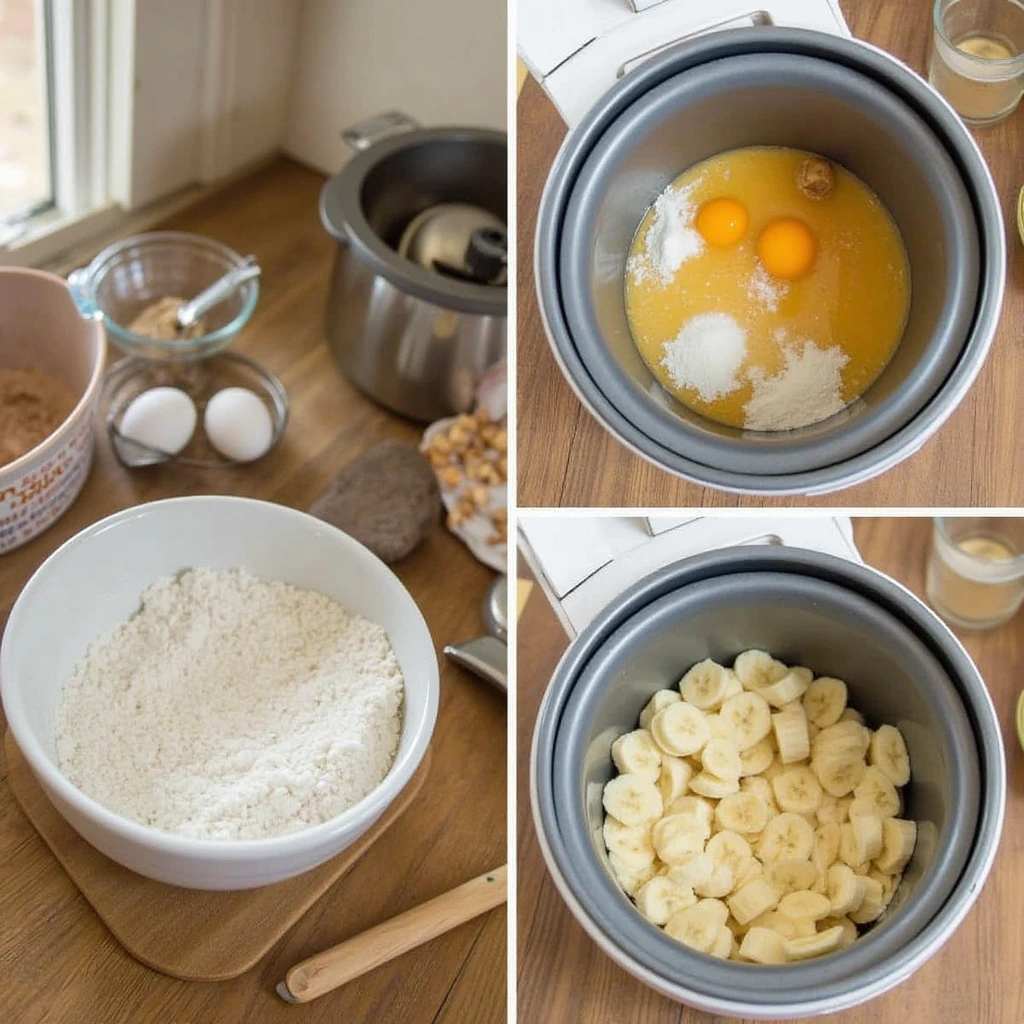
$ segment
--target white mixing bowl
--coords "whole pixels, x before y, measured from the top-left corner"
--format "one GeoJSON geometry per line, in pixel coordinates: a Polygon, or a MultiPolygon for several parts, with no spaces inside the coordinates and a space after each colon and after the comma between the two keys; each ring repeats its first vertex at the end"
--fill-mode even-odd
{"type": "Polygon", "coordinates": [[[12,609],[0,649],[0,694],[13,737],[54,806],[87,841],[115,861],[149,878],[189,888],[227,890],[251,888],[292,877],[321,864],[351,845],[373,825],[414,774],[428,747],[436,719],[439,696],[438,664],[430,633],[414,601],[397,577],[367,549],[340,531],[311,516],[283,506],[238,497],[198,496],[159,501],[122,511],[87,528],[60,547],[30,579],[12,609]],[[356,806],[317,826],[277,838],[232,841],[200,840],[171,835],[124,818],[84,794],[62,775],[55,760],[54,713],[63,685],[90,642],[134,613],[141,594],[153,581],[192,566],[245,570],[266,580],[280,580],[327,594],[347,609],[385,627],[403,673],[405,686],[402,731],[396,760],[386,778],[356,806]]]}

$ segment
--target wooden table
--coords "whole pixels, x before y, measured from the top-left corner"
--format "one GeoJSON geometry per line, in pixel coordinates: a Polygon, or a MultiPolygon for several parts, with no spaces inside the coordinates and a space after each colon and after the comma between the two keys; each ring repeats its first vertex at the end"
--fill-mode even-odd
{"type": "MultiPolygon", "coordinates": [[[[538,205],[550,166],[566,132],[565,124],[535,81],[527,80],[518,100],[518,492],[521,506],[666,506],[807,505],[807,498],[740,497],[682,481],[631,453],[607,433],[580,404],[559,371],[545,339],[533,285],[533,243],[538,205]]],[[[812,501],[816,504],[874,507],[952,506],[1014,506],[1024,504],[1024,449],[1016,442],[1017,394],[1024,371],[1024,358],[1019,342],[1024,324],[1024,255],[1015,228],[1015,200],[1024,178],[1019,157],[1024,148],[1024,110],[999,125],[975,133],[991,169],[1006,218],[1009,255],[1007,290],[1000,327],[987,363],[966,399],[938,434],[916,455],[874,481],[812,501]]],[[[932,0],[840,0],[852,33],[891,51],[920,73],[925,71],[930,44],[932,0]]]]}
{"type": "MultiPolygon", "coordinates": [[[[478,607],[493,574],[441,527],[424,545],[395,568],[426,616],[442,664],[441,701],[430,774],[418,800],[368,855],[293,928],[258,968],[236,979],[214,984],[185,983],[157,974],[130,958],[107,932],[15,804],[0,768],[0,1020],[22,1024],[157,1024],[271,1022],[497,1022],[505,1020],[506,915],[503,908],[471,922],[302,1009],[286,1005],[272,991],[291,964],[506,861],[506,702],[501,695],[443,658],[441,646],[483,633],[478,607]]],[[[132,473],[117,465],[104,439],[86,489],[66,517],[31,544],[0,559],[0,626],[27,578],[55,547],[78,530],[110,512],[143,501],[187,493],[232,493],[307,508],[332,473],[366,448],[387,437],[416,442],[421,429],[381,410],[356,392],[336,371],[322,340],[321,325],[334,243],[321,230],[316,209],[322,177],[284,159],[175,218],[166,226],[211,235],[240,252],[255,252],[263,267],[261,303],[236,347],[278,373],[291,397],[291,421],[280,447],[251,468],[213,473],[169,467],[132,473]]]]}
{"type": "MultiPolygon", "coordinates": [[[[1024,1019],[1024,990],[1019,982],[1019,968],[1024,959],[1024,923],[1019,896],[1024,870],[1024,757],[1013,730],[1014,706],[1022,684],[1019,666],[1024,655],[1024,617],[1023,613],[998,630],[960,635],[990,688],[1002,726],[1009,773],[1006,821],[995,865],[979,901],[944,948],[911,979],[882,998],[845,1013],[815,1019],[845,1024],[928,1024],[957,1021],[973,1024],[1017,1024],[1024,1019]]],[[[575,1024],[610,1024],[627,1021],[643,1024],[707,1024],[722,1019],[680,1006],[647,988],[608,959],[571,916],[548,876],[534,833],[528,793],[529,748],[536,714],[545,686],[568,640],[540,590],[535,588],[519,621],[518,690],[518,1011],[521,1020],[571,1021],[575,1024]]],[[[928,519],[855,519],[855,539],[865,560],[921,595],[930,531],[928,519]]]]}

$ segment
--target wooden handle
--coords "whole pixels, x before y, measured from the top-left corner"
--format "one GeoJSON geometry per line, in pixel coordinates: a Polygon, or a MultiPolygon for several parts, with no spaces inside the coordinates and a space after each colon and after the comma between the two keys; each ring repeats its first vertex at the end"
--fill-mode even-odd
{"type": "Polygon", "coordinates": [[[507,897],[507,866],[503,865],[421,905],[297,964],[287,972],[284,985],[293,1001],[303,1004],[351,981],[365,973],[505,902],[507,897]]]}

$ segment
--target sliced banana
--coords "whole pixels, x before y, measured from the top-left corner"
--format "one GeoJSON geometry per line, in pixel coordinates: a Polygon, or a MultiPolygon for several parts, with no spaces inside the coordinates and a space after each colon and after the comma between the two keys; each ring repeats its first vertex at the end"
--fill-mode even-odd
{"type": "Polygon", "coordinates": [[[905,786],[910,779],[910,762],[903,736],[896,727],[889,725],[882,725],[872,735],[869,751],[869,763],[883,772],[895,786],[905,786]]]}
{"type": "Polygon", "coordinates": [[[764,697],[755,692],[743,691],[726,699],[721,706],[720,715],[722,719],[731,723],[737,748],[741,753],[750,750],[767,737],[771,730],[771,712],[770,705],[764,697]]]}
{"type": "Polygon", "coordinates": [[[889,778],[879,767],[871,766],[866,769],[860,782],[853,790],[855,800],[850,809],[850,815],[869,813],[881,818],[898,816],[900,812],[900,796],[889,778]]]}
{"type": "Polygon", "coordinates": [[[876,866],[881,872],[892,875],[901,872],[912,857],[916,845],[917,833],[917,826],[915,822],[897,818],[887,818],[882,823],[882,851],[875,859],[876,866]]]}
{"type": "Polygon", "coordinates": [[[752,962],[762,964],[781,964],[786,963],[788,959],[785,950],[785,941],[779,933],[771,929],[760,927],[751,927],[744,936],[739,948],[739,953],[741,957],[752,962]]]}
{"type": "Polygon", "coordinates": [[[700,755],[702,766],[705,772],[724,780],[735,781],[737,790],[742,766],[739,753],[734,743],[727,739],[710,739],[703,748],[700,755]]]}
{"type": "Polygon", "coordinates": [[[655,692],[641,712],[639,722],[641,728],[649,730],[651,722],[656,714],[672,703],[678,703],[682,699],[680,694],[677,690],[664,689],[655,692]]]}
{"type": "Polygon", "coordinates": [[[837,798],[848,795],[863,780],[867,767],[859,751],[839,749],[819,751],[812,756],[810,763],[811,770],[815,773],[823,789],[831,796],[837,798]]]}
{"type": "Polygon", "coordinates": [[[849,824],[852,828],[857,848],[863,855],[860,860],[873,860],[882,852],[883,840],[882,820],[873,815],[856,815],[851,817],[849,824]]]}
{"type": "Polygon", "coordinates": [[[759,877],[764,877],[765,874],[763,865],[755,856],[751,856],[740,862],[734,873],[734,880],[733,891],[736,891],[755,879],[759,877]]]}
{"type": "Polygon", "coordinates": [[[876,882],[882,887],[882,900],[883,904],[887,909],[894,896],[900,880],[899,876],[874,869],[868,872],[867,878],[876,882]]]}
{"type": "Polygon", "coordinates": [[[745,777],[741,779],[740,784],[741,792],[747,792],[755,794],[763,800],[768,810],[769,820],[778,815],[779,809],[776,804],[771,784],[766,778],[759,777],[745,777]]]}
{"type": "Polygon", "coordinates": [[[709,734],[704,715],[700,709],[683,701],[669,705],[654,715],[650,729],[653,739],[664,752],[674,756],[683,757],[697,753],[708,740],[709,734]]]}
{"type": "Polygon", "coordinates": [[[665,930],[671,937],[697,951],[707,953],[712,949],[718,937],[722,924],[719,920],[719,915],[713,910],[699,903],[671,915],[665,926],[665,930]]]}
{"type": "Polygon", "coordinates": [[[839,822],[824,822],[818,826],[814,833],[815,843],[811,859],[813,865],[820,872],[824,873],[838,859],[841,834],[839,822]]]}
{"type": "Polygon", "coordinates": [[[857,874],[845,863],[836,863],[829,868],[827,874],[827,895],[830,902],[832,916],[843,917],[859,908],[866,893],[866,877],[857,874]]]}
{"type": "Polygon", "coordinates": [[[876,879],[867,876],[863,878],[865,889],[864,897],[858,909],[848,915],[851,921],[857,924],[866,924],[877,920],[882,914],[886,907],[885,893],[882,884],[876,879]]]}
{"type": "Polygon", "coordinates": [[[776,909],[779,913],[797,920],[809,919],[815,922],[829,916],[831,903],[827,897],[808,890],[802,890],[789,893],[781,898],[776,909]]]}
{"type": "Polygon", "coordinates": [[[858,937],[858,933],[856,925],[846,917],[830,917],[819,923],[819,930],[822,931],[838,926],[842,928],[843,933],[837,948],[840,949],[846,948],[854,943],[858,937]]]}
{"type": "Polygon", "coordinates": [[[734,943],[734,939],[732,933],[726,926],[722,926],[719,930],[718,936],[710,951],[710,955],[722,959],[728,959],[731,953],[734,943]]]}
{"type": "Polygon", "coordinates": [[[864,726],[856,722],[839,720],[836,724],[823,728],[816,736],[813,751],[814,755],[825,752],[836,753],[841,752],[858,754],[863,758],[870,743],[871,734],[864,726]]]}
{"type": "Polygon", "coordinates": [[[633,868],[640,869],[653,863],[655,859],[655,852],[651,839],[651,824],[637,825],[626,825],[609,814],[605,817],[603,825],[603,836],[607,850],[618,857],[621,862],[633,868]]]}
{"type": "Polygon", "coordinates": [[[733,669],[745,690],[757,690],[775,683],[788,673],[789,668],[764,651],[753,649],[742,653],[734,660],[733,669]]]}
{"type": "Polygon", "coordinates": [[[772,724],[781,762],[785,765],[805,760],[810,755],[810,743],[807,726],[807,719],[801,707],[796,710],[789,710],[772,714],[772,724]]]}
{"type": "Polygon", "coordinates": [[[817,879],[818,871],[812,862],[799,858],[784,858],[769,864],[765,867],[765,877],[771,885],[780,898],[792,893],[810,889],[817,879]]]}
{"type": "Polygon", "coordinates": [[[777,804],[781,810],[806,815],[814,814],[820,805],[822,797],[822,788],[815,774],[806,766],[796,765],[782,772],[771,781],[777,804]]]}
{"type": "Polygon", "coordinates": [[[693,889],[698,886],[702,886],[712,877],[716,865],[711,856],[705,852],[690,855],[673,864],[669,865],[667,876],[680,885],[693,889]]]}
{"type": "Polygon", "coordinates": [[[771,820],[761,834],[758,842],[757,851],[759,857],[765,865],[782,859],[795,858],[809,860],[814,847],[814,833],[808,821],[798,814],[783,812],[771,820]]]}
{"type": "Polygon", "coordinates": [[[741,778],[759,775],[767,769],[774,759],[775,750],[771,739],[766,737],[746,750],[740,752],[741,766],[741,778]]]}
{"type": "Polygon", "coordinates": [[[856,942],[858,925],[876,921],[890,904],[916,845],[917,824],[898,817],[902,804],[899,787],[909,781],[911,766],[902,734],[892,725],[870,731],[856,710],[847,706],[847,684],[834,677],[814,678],[809,668],[785,666],[763,651],[749,650],[737,657],[732,671],[709,659],[693,666],[680,681],[680,692],[664,689],[651,695],[641,714],[640,727],[615,739],[610,756],[620,774],[605,786],[603,835],[613,873],[640,913],[681,942],[718,958],[777,964],[814,957],[856,942]]]}
{"type": "Polygon", "coordinates": [[[769,812],[765,801],[755,793],[741,792],[724,797],[719,801],[715,811],[716,820],[720,828],[734,832],[748,834],[761,832],[769,821],[769,812]]]}
{"type": "Polygon", "coordinates": [[[720,898],[726,896],[733,890],[735,883],[734,872],[728,863],[717,863],[710,877],[702,883],[694,887],[694,892],[698,895],[704,897],[720,898]]]}
{"type": "Polygon", "coordinates": [[[692,667],[682,678],[679,683],[680,692],[684,701],[703,710],[712,710],[721,705],[729,684],[729,676],[726,668],[710,659],[706,659],[692,667]]]}
{"type": "Polygon", "coordinates": [[[693,774],[693,767],[687,760],[667,754],[660,754],[661,762],[656,785],[661,796],[664,808],[669,808],[672,804],[686,794],[689,781],[693,774]]]}
{"type": "Polygon", "coordinates": [[[633,897],[642,885],[656,875],[654,862],[643,867],[633,866],[621,860],[615,853],[609,852],[609,861],[618,883],[628,896],[633,897]]]}
{"type": "Polygon", "coordinates": [[[630,774],[622,774],[610,780],[604,788],[603,803],[606,812],[627,825],[642,825],[658,819],[664,811],[660,794],[652,781],[630,774]]]}
{"type": "Polygon", "coordinates": [[[620,773],[628,773],[657,782],[660,773],[662,756],[661,752],[646,729],[637,729],[620,737],[612,743],[611,754],[613,762],[620,773]]]}
{"type": "Polygon", "coordinates": [[[706,798],[693,794],[689,794],[674,802],[668,810],[669,814],[687,814],[696,816],[710,836],[714,819],[714,803],[706,798]]]}
{"type": "Polygon", "coordinates": [[[790,670],[778,681],[760,689],[758,693],[772,706],[780,709],[798,700],[805,694],[813,677],[813,673],[806,669],[797,667],[790,670]]]}
{"type": "Polygon", "coordinates": [[[754,879],[732,894],[726,901],[730,913],[740,924],[747,924],[766,912],[775,908],[778,903],[778,896],[770,883],[763,877],[754,879]]]}
{"type": "Polygon", "coordinates": [[[742,863],[752,856],[752,850],[748,842],[742,836],[735,832],[727,830],[723,830],[712,836],[707,842],[706,851],[716,865],[726,864],[730,869],[734,876],[742,863]]]}
{"type": "Polygon", "coordinates": [[[651,840],[658,857],[665,863],[670,865],[679,863],[696,854],[703,853],[710,831],[695,815],[677,814],[662,818],[653,825],[651,840]]]}
{"type": "Polygon", "coordinates": [[[836,950],[843,936],[843,929],[840,925],[807,937],[785,940],[783,946],[788,960],[801,960],[816,957],[836,950]]]}
{"type": "Polygon", "coordinates": [[[725,740],[735,747],[735,731],[731,722],[721,716],[720,712],[717,712],[706,715],[706,721],[708,726],[709,738],[709,742],[715,740],[725,740]]]}
{"type": "Polygon", "coordinates": [[[846,684],[842,680],[831,677],[819,677],[811,682],[803,696],[803,704],[808,720],[819,728],[823,729],[836,723],[845,709],[848,693],[846,684]]]}
{"type": "Polygon", "coordinates": [[[692,889],[680,885],[668,876],[656,876],[643,884],[638,890],[635,898],[636,906],[648,920],[657,925],[664,925],[673,914],[696,903],[697,899],[692,889]]]}

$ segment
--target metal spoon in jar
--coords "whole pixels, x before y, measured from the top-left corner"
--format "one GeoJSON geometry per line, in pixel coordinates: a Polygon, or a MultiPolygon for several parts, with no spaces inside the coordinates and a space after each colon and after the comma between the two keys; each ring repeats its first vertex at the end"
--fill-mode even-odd
{"type": "Polygon", "coordinates": [[[261,272],[254,255],[249,255],[239,264],[190,300],[182,304],[177,311],[176,317],[178,330],[182,332],[191,328],[206,313],[235,292],[242,284],[259,276],[261,272]]]}

